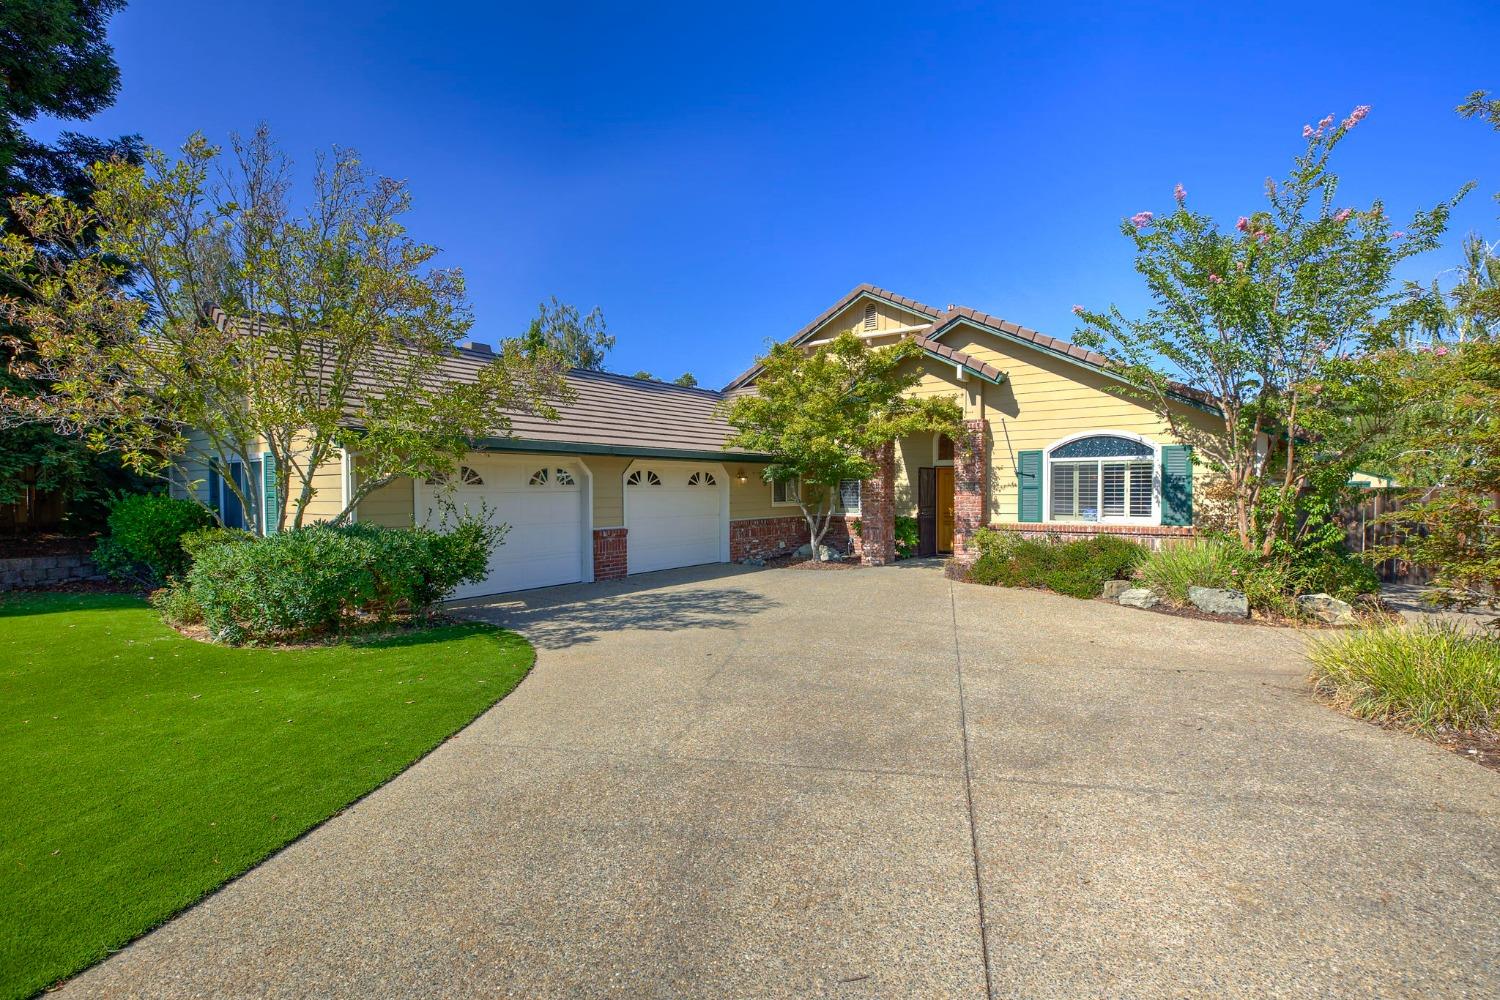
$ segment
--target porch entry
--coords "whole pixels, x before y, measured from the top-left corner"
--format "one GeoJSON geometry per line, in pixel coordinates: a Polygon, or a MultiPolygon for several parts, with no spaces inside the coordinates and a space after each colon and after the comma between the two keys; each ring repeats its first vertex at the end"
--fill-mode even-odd
{"type": "Polygon", "coordinates": [[[918,468],[918,556],[928,556],[952,552],[955,520],[954,511],[954,471],[952,465],[918,468]]]}

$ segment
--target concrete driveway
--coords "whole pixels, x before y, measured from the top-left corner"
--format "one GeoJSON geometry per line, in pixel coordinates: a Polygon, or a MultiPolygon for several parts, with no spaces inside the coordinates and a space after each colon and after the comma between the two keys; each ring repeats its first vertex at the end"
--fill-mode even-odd
{"type": "Polygon", "coordinates": [[[68,995],[346,997],[1494,997],[1500,993],[1500,777],[1423,743],[1342,718],[1308,699],[1297,632],[1185,620],[1041,594],[951,584],[932,566],[841,571],[707,569],[525,595],[470,610],[529,634],[541,652],[535,672],[504,702],[400,778],[180,918],[73,982],[68,995]]]}

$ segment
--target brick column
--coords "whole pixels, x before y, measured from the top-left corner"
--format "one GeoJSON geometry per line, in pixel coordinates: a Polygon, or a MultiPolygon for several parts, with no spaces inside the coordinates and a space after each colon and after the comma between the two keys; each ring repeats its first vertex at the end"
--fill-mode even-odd
{"type": "Polygon", "coordinates": [[[593,554],[594,578],[596,582],[624,578],[627,574],[627,529],[622,527],[595,529],[593,533],[593,554]]]}
{"type": "Polygon", "coordinates": [[[970,549],[971,538],[976,531],[987,523],[988,446],[986,436],[987,428],[985,420],[965,420],[954,450],[954,558],[966,561],[978,554],[970,549]]]}
{"type": "Polygon", "coordinates": [[[868,456],[875,466],[874,476],[861,484],[861,500],[862,542],[860,556],[862,564],[878,566],[892,563],[895,559],[894,526],[894,443],[887,443],[868,456]]]}

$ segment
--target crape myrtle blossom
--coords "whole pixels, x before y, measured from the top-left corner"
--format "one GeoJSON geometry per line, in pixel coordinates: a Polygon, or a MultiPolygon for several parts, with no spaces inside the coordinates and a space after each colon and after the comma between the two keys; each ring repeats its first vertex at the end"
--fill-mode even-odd
{"type": "Polygon", "coordinates": [[[1154,213],[1147,211],[1141,211],[1130,217],[1130,222],[1134,225],[1136,229],[1140,229],[1151,223],[1154,218],[1154,213]]]}
{"type": "Polygon", "coordinates": [[[1075,304],[1072,308],[1072,312],[1076,315],[1082,315],[1084,311],[1083,305],[1075,304]]]}
{"type": "Polygon", "coordinates": [[[1351,217],[1353,209],[1348,208],[1344,208],[1334,215],[1334,221],[1341,223],[1346,221],[1351,217]]]}
{"type": "Polygon", "coordinates": [[[1249,219],[1244,216],[1240,216],[1237,221],[1235,227],[1238,231],[1243,232],[1247,231],[1249,223],[1249,219]]]}
{"type": "Polygon", "coordinates": [[[1216,273],[1210,272],[1208,279],[1211,284],[1222,284],[1223,278],[1216,273]]]}
{"type": "Polygon", "coordinates": [[[1175,185],[1174,192],[1174,198],[1180,206],[1185,200],[1186,192],[1184,187],[1180,182],[1175,185]]]}

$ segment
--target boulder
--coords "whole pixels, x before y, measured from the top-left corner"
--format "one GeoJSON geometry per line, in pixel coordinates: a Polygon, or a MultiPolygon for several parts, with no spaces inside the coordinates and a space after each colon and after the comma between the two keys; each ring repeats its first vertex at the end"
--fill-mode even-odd
{"type": "MultiPolygon", "coordinates": [[[[834,561],[842,558],[842,553],[828,545],[819,545],[819,553],[821,561],[834,561]]],[[[793,552],[794,557],[803,558],[810,558],[812,554],[811,544],[805,543],[793,552]]]]}
{"type": "Polygon", "coordinates": [[[1190,587],[1188,593],[1189,602],[1199,610],[1210,614],[1244,618],[1249,616],[1249,608],[1246,596],[1237,590],[1200,587],[1190,587]]]}
{"type": "Polygon", "coordinates": [[[1352,605],[1325,593],[1299,595],[1296,600],[1299,610],[1308,617],[1327,624],[1345,625],[1354,624],[1355,620],[1352,605]]]}
{"type": "Polygon", "coordinates": [[[1157,606],[1160,602],[1160,598],[1150,590],[1145,588],[1129,588],[1119,595],[1118,601],[1122,606],[1147,609],[1157,606]]]}
{"type": "Polygon", "coordinates": [[[1109,600],[1117,600],[1125,592],[1135,588],[1134,582],[1126,580],[1108,580],[1103,584],[1102,597],[1109,600]]]}

